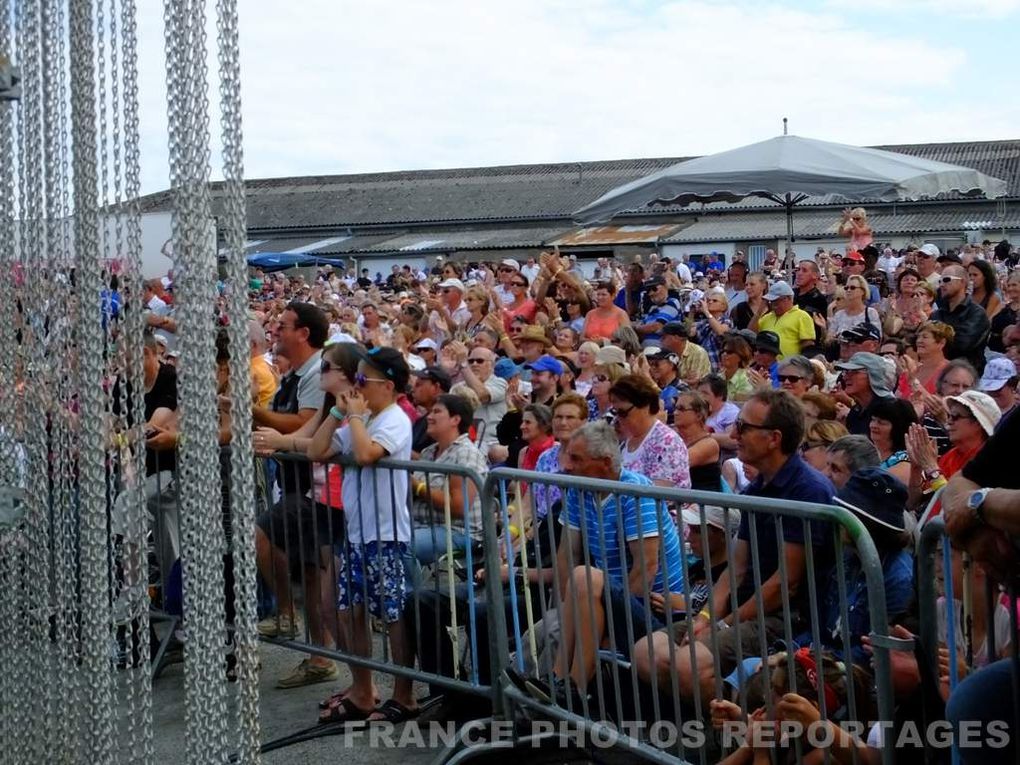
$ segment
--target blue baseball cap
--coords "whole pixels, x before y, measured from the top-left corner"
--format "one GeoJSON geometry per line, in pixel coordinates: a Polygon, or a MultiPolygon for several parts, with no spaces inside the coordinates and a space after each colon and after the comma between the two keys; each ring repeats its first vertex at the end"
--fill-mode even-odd
{"type": "Polygon", "coordinates": [[[742,685],[752,676],[757,673],[762,664],[762,659],[759,657],[750,657],[743,660],[732,673],[723,679],[723,683],[727,684],[739,691],[742,685]]]}
{"type": "Polygon", "coordinates": [[[525,365],[525,368],[533,371],[548,372],[558,375],[563,374],[563,367],[562,363],[550,355],[546,354],[541,356],[534,362],[525,365]]]}
{"type": "Polygon", "coordinates": [[[505,380],[509,380],[520,374],[520,368],[510,359],[505,357],[499,359],[494,366],[493,372],[496,376],[505,380]]]}

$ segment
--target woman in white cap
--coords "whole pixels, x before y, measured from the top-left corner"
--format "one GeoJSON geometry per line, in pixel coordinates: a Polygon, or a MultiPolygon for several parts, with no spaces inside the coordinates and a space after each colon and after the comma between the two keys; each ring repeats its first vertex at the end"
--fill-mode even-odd
{"type": "Polygon", "coordinates": [[[607,347],[599,350],[596,356],[596,362],[593,368],[591,389],[586,398],[588,405],[588,420],[595,420],[607,417],[610,413],[612,406],[609,395],[610,388],[615,382],[629,372],[629,367],[626,363],[622,349],[611,347],[607,347]]]}

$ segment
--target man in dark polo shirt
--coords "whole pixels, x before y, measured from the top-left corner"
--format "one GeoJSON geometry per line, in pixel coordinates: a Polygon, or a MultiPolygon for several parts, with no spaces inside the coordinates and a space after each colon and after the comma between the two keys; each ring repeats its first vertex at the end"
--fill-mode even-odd
{"type": "Polygon", "coordinates": [[[853,400],[854,404],[847,416],[845,424],[849,434],[868,436],[872,409],[879,399],[892,397],[896,372],[893,366],[877,354],[864,352],[854,353],[846,362],[838,362],[833,366],[842,372],[843,392],[853,400]]]}
{"type": "MultiPolygon", "coordinates": [[[[737,587],[737,612],[731,612],[731,585],[729,569],[718,577],[712,590],[712,611],[702,610],[693,622],[693,635],[702,644],[696,646],[696,672],[692,670],[688,650],[680,650],[681,688],[700,686],[702,695],[715,693],[713,649],[716,649],[724,677],[736,668],[738,641],[743,657],[765,656],[772,643],[784,634],[783,588],[789,593],[790,615],[795,634],[809,617],[807,577],[824,582],[833,560],[833,531],[828,523],[809,522],[814,570],[807,571],[804,526],[799,520],[787,519],[781,528],[773,514],[743,512],[731,563],[737,587]],[[752,540],[756,548],[761,585],[757,588],[752,568],[752,540]],[[779,549],[785,560],[785,585],[780,572],[779,549]],[[765,634],[761,633],[758,616],[759,604],[763,611],[765,634]],[[716,640],[712,640],[714,616],[716,640]]],[[[750,496],[828,504],[836,492],[829,479],[806,463],[798,452],[805,428],[804,413],[798,401],[786,391],[758,389],[745,404],[734,426],[739,459],[758,470],[758,476],[743,493],[750,496]]]]}

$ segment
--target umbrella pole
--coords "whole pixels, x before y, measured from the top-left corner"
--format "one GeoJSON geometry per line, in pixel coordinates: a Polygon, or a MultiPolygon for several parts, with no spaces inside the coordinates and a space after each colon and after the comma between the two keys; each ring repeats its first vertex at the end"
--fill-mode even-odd
{"type": "Polygon", "coordinates": [[[792,247],[793,241],[793,203],[788,197],[785,204],[786,210],[787,238],[786,236],[786,251],[784,261],[784,268],[787,272],[791,271],[795,264],[795,258],[792,247]]]}

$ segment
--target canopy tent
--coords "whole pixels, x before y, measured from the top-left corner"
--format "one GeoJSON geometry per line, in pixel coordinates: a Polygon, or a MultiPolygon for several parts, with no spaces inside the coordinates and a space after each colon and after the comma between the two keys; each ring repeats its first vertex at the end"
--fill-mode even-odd
{"type": "Polygon", "coordinates": [[[775,201],[787,210],[787,250],[792,242],[792,208],[810,198],[827,197],[836,202],[890,201],[928,199],[951,192],[991,198],[1006,195],[1006,183],[972,169],[883,150],[850,146],[789,135],[783,135],[761,142],[679,163],[611,190],[573,215],[576,221],[583,224],[604,223],[620,212],[636,210],[649,205],[685,205],[695,202],[738,202],[751,196],[775,201]]]}

